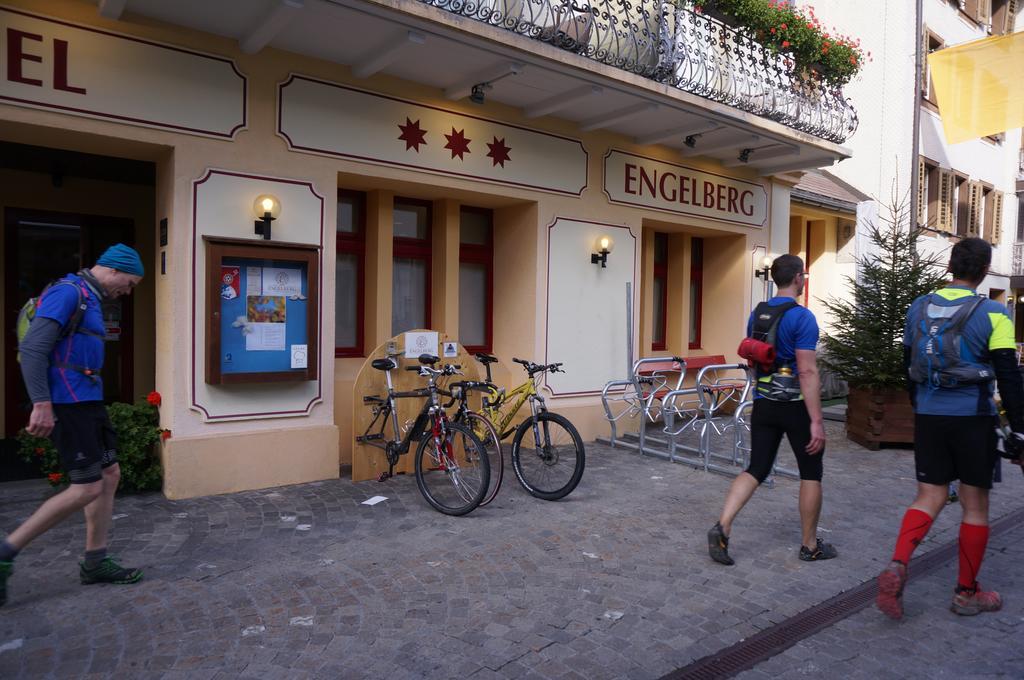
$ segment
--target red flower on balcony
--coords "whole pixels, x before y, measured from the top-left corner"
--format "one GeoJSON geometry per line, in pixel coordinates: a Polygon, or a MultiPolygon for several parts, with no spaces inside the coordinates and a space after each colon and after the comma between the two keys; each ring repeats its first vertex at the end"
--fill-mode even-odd
{"type": "Polygon", "coordinates": [[[789,41],[785,40],[782,42],[782,46],[783,48],[787,48],[789,47],[791,43],[789,41]]]}
{"type": "Polygon", "coordinates": [[[49,473],[47,476],[49,482],[54,485],[59,484],[62,482],[63,477],[62,473],[49,473]]]}
{"type": "Polygon", "coordinates": [[[164,430],[161,431],[160,435],[161,441],[165,441],[170,438],[171,438],[172,434],[170,430],[164,430]]]}
{"type": "Polygon", "coordinates": [[[160,393],[156,391],[151,391],[146,398],[147,402],[151,405],[157,407],[161,406],[162,400],[160,393]]]}

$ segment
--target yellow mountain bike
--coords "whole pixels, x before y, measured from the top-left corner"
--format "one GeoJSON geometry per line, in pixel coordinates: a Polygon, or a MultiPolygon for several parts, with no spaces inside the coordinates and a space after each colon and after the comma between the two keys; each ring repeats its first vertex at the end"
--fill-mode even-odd
{"type": "Polygon", "coordinates": [[[581,480],[585,465],[584,445],[578,431],[565,417],[547,410],[544,399],[536,389],[536,377],[546,372],[560,372],[561,363],[541,365],[515,358],[514,362],[522,365],[528,374],[526,381],[508,392],[493,383],[490,365],[498,361],[496,357],[483,353],[474,355],[486,368],[486,381],[463,381],[451,383],[448,387],[453,398],[448,407],[458,402],[458,409],[452,420],[470,426],[487,450],[490,461],[490,484],[481,506],[489,503],[497,494],[503,475],[503,459],[500,441],[513,434],[511,460],[518,480],[531,495],[546,500],[558,500],[572,492],[581,480]],[[483,392],[482,407],[479,412],[469,409],[468,394],[474,390],[483,392]],[[529,401],[531,415],[516,427],[511,425],[521,407],[529,401]]]}

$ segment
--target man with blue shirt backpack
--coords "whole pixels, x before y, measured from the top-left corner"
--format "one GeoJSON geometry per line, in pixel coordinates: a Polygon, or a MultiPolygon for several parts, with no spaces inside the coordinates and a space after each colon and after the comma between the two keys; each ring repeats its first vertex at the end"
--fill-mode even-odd
{"type": "Polygon", "coordinates": [[[914,446],[918,496],[905,512],[890,565],[878,576],[877,607],[894,620],[903,617],[902,599],[910,556],[925,537],[935,518],[946,504],[948,483],[959,478],[959,499],[963,514],[959,532],[959,572],[950,610],[962,616],[1000,610],[1002,601],[998,592],[982,590],[977,579],[989,537],[988,499],[998,458],[996,429],[998,418],[993,396],[995,380],[1012,430],[1004,448],[1014,464],[1022,463],[1019,452],[1024,438],[1024,387],[1017,364],[1013,323],[1004,305],[977,295],[975,289],[986,277],[991,261],[991,246],[980,238],[965,238],[953,246],[948,267],[954,281],[948,286],[914,301],[909,309],[903,342],[911,400],[915,411],[914,446]]]}
{"type": "Polygon", "coordinates": [[[51,285],[38,297],[32,322],[19,345],[22,373],[33,407],[26,430],[32,435],[52,438],[71,486],[49,499],[0,543],[0,606],[6,602],[6,583],[13,571],[13,560],[27,544],[78,510],[84,510],[86,522],[86,546],[84,559],[80,564],[80,579],[83,584],[104,583],[131,584],[143,578],[141,570],[121,567],[107,553],[107,536],[111,521],[114,497],[120,476],[116,453],[116,439],[103,402],[103,388],[100,376],[104,358],[104,327],[101,302],[129,294],[145,274],[139,253],[119,243],[107,249],[92,268],[68,275],[51,285]]]}
{"type": "Polygon", "coordinates": [[[795,302],[806,281],[803,261],[795,255],[781,255],[771,265],[771,276],[778,289],[776,296],[758,305],[748,321],[747,336],[774,347],[774,363],[767,367],[759,364],[756,370],[756,393],[751,416],[751,449],[749,467],[732,482],[719,520],[708,533],[709,554],[714,561],[727,565],[735,564],[728,551],[733,521],[772,470],[783,435],[787,438],[795,453],[800,473],[799,509],[801,518],[802,542],[798,556],[805,561],[827,560],[838,556],[835,548],[817,538],[817,526],[822,504],[822,459],[826,440],[820,401],[820,380],[815,359],[819,330],[813,313],[795,302]]]}

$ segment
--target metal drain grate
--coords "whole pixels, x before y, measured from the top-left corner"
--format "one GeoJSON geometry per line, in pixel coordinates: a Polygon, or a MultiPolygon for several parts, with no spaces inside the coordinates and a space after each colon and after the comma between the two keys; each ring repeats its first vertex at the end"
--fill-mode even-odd
{"type": "MultiPolygon", "coordinates": [[[[697,660],[686,666],[663,676],[662,680],[711,680],[730,677],[750,668],[763,661],[784,651],[798,642],[861,610],[873,602],[877,593],[876,580],[871,580],[812,607],[725,649],[697,660]]],[[[954,540],[913,560],[908,580],[912,581],[934,571],[958,556],[958,542],[954,540]]],[[[1019,526],[1024,519],[1024,509],[1019,509],[991,524],[991,537],[1019,526]]]]}

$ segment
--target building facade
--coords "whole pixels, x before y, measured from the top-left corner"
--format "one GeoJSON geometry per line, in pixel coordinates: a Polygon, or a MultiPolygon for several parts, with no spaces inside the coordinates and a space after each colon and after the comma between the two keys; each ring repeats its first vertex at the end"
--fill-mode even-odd
{"type": "MultiPolygon", "coordinates": [[[[925,66],[919,85],[920,127],[919,135],[920,151],[917,163],[919,190],[914,203],[918,221],[930,236],[923,241],[928,251],[944,257],[955,240],[967,236],[978,236],[994,245],[991,273],[979,288],[980,292],[1015,309],[1015,295],[1011,286],[1014,246],[1017,237],[1018,209],[1017,181],[1020,171],[1021,130],[1017,129],[984,138],[953,145],[946,144],[939,110],[928,70],[925,66]]],[[[1014,32],[1018,23],[1015,0],[975,0],[971,2],[924,0],[921,50],[923,54],[993,35],[1001,35],[1014,32]]]]}
{"type": "MultiPolygon", "coordinates": [[[[734,355],[751,307],[764,293],[753,274],[762,259],[814,241],[819,232],[792,228],[795,171],[829,165],[851,155],[843,144],[857,127],[857,112],[842,94],[805,85],[751,38],[683,8],[605,1],[607,12],[577,12],[561,1],[463,3],[368,0],[230,0],[223,2],[140,0],[7,0],[0,8],[0,153],[4,323],[10,330],[18,307],[52,278],[87,265],[111,242],[131,243],[143,253],[148,275],[131,298],[106,311],[109,355],[104,377],[110,399],[133,400],[154,388],[162,394],[161,425],[173,433],[162,446],[166,495],[177,498],[330,478],[374,453],[354,443],[370,358],[417,340],[457,342],[461,354],[487,350],[502,359],[494,378],[506,386],[522,380],[511,357],[565,363],[566,373],[548,376],[544,388],[551,407],[570,417],[587,440],[605,429],[598,396],[606,381],[621,378],[632,355],[734,355]]],[[[11,333],[3,338],[4,436],[11,438],[28,417],[11,333]]],[[[830,207],[804,195],[808,216],[839,230],[830,207]]]]}

